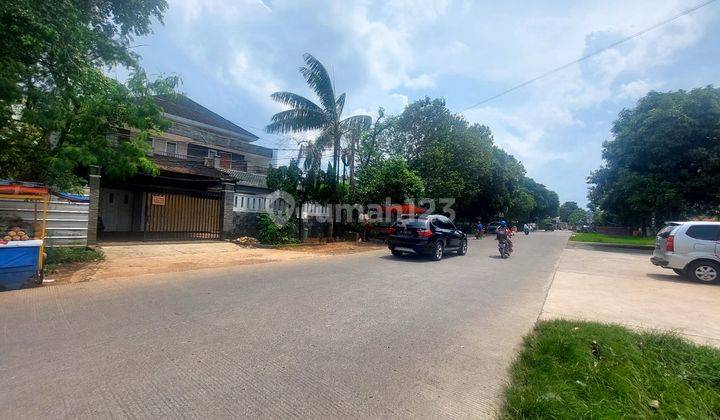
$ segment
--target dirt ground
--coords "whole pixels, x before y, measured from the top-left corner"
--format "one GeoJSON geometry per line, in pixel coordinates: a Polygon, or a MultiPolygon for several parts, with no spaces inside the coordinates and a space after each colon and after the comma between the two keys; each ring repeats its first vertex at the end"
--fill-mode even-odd
{"type": "Polygon", "coordinates": [[[338,242],[326,244],[315,244],[308,246],[286,246],[279,249],[247,248],[228,242],[197,242],[193,243],[173,243],[102,246],[106,257],[104,261],[91,263],[73,263],[56,267],[53,272],[46,275],[46,284],[74,283],[101,279],[127,277],[150,274],[161,274],[211,268],[215,268],[296,260],[325,256],[349,254],[384,249],[386,245],[373,243],[338,242]]]}
{"type": "Polygon", "coordinates": [[[559,318],[588,320],[620,324],[633,328],[676,332],[695,342],[720,347],[720,285],[695,283],[676,275],[672,271],[653,266],[649,261],[650,253],[617,250],[609,251],[575,248],[567,248],[563,253],[541,315],[542,319],[559,318]]]}

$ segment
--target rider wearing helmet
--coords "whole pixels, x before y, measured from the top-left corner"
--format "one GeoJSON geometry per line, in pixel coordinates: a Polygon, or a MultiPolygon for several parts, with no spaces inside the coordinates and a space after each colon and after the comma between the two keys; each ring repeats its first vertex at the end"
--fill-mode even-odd
{"type": "Polygon", "coordinates": [[[507,227],[507,222],[503,220],[500,224],[496,231],[496,240],[500,241],[503,240],[507,242],[510,251],[512,251],[513,244],[510,239],[512,236],[512,231],[507,227]]]}

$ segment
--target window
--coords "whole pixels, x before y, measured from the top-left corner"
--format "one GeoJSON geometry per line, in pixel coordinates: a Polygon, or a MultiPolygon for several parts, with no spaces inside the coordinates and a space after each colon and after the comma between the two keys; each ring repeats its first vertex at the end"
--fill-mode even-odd
{"type": "Polygon", "coordinates": [[[688,228],[686,234],[692,238],[700,240],[716,241],[720,239],[720,225],[695,225],[688,228]]]}
{"type": "Polygon", "coordinates": [[[439,228],[444,229],[452,230],[453,228],[452,222],[448,219],[444,217],[437,217],[433,222],[434,225],[439,228]]]}
{"type": "Polygon", "coordinates": [[[666,226],[658,232],[657,236],[658,236],[662,238],[667,238],[671,233],[678,225],[677,223],[671,223],[666,226]]]}
{"type": "Polygon", "coordinates": [[[177,154],[177,143],[173,142],[166,142],[166,153],[169,154],[173,154],[171,155],[177,154]]]}

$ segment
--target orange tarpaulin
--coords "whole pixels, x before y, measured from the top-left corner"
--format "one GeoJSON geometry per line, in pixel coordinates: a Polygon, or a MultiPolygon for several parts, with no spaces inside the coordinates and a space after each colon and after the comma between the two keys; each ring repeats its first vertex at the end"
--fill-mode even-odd
{"type": "Polygon", "coordinates": [[[400,205],[382,206],[383,211],[388,212],[395,212],[398,214],[423,214],[427,209],[410,204],[398,204],[400,205]]]}
{"type": "Polygon", "coordinates": [[[48,195],[48,188],[44,187],[31,187],[19,185],[0,185],[0,194],[21,195],[48,195]]]}

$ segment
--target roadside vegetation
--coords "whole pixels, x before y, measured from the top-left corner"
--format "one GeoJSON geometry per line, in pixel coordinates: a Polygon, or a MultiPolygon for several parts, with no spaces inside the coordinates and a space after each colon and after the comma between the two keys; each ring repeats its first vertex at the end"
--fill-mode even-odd
{"type": "Polygon", "coordinates": [[[630,245],[649,246],[653,246],[655,242],[655,237],[616,236],[598,233],[573,233],[570,238],[571,241],[600,243],[609,244],[630,245]]]}
{"type": "Polygon", "coordinates": [[[78,247],[59,247],[57,248],[50,248],[46,249],[47,255],[45,262],[48,265],[54,265],[78,262],[87,262],[102,261],[105,257],[101,249],[78,247]]]}
{"type": "Polygon", "coordinates": [[[653,333],[635,333],[623,327],[596,323],[555,320],[539,323],[533,332],[525,338],[523,350],[512,368],[512,381],[506,392],[507,399],[501,418],[682,418],[703,419],[716,418],[720,412],[720,350],[694,345],[673,335],[653,333]]]}
{"type": "Polygon", "coordinates": [[[298,242],[297,225],[294,220],[290,220],[288,223],[281,227],[277,225],[267,213],[261,213],[256,217],[258,218],[259,230],[258,238],[261,243],[271,245],[293,244],[298,242]]]}
{"type": "Polygon", "coordinates": [[[720,205],[720,196],[716,193],[720,175],[720,166],[716,163],[720,157],[720,124],[720,88],[709,86],[686,91],[660,92],[652,91],[639,100],[634,108],[622,110],[612,128],[612,139],[603,143],[603,165],[589,176],[589,198],[595,224],[609,222],[646,229],[667,220],[684,220],[691,216],[717,216],[720,205]]]}

